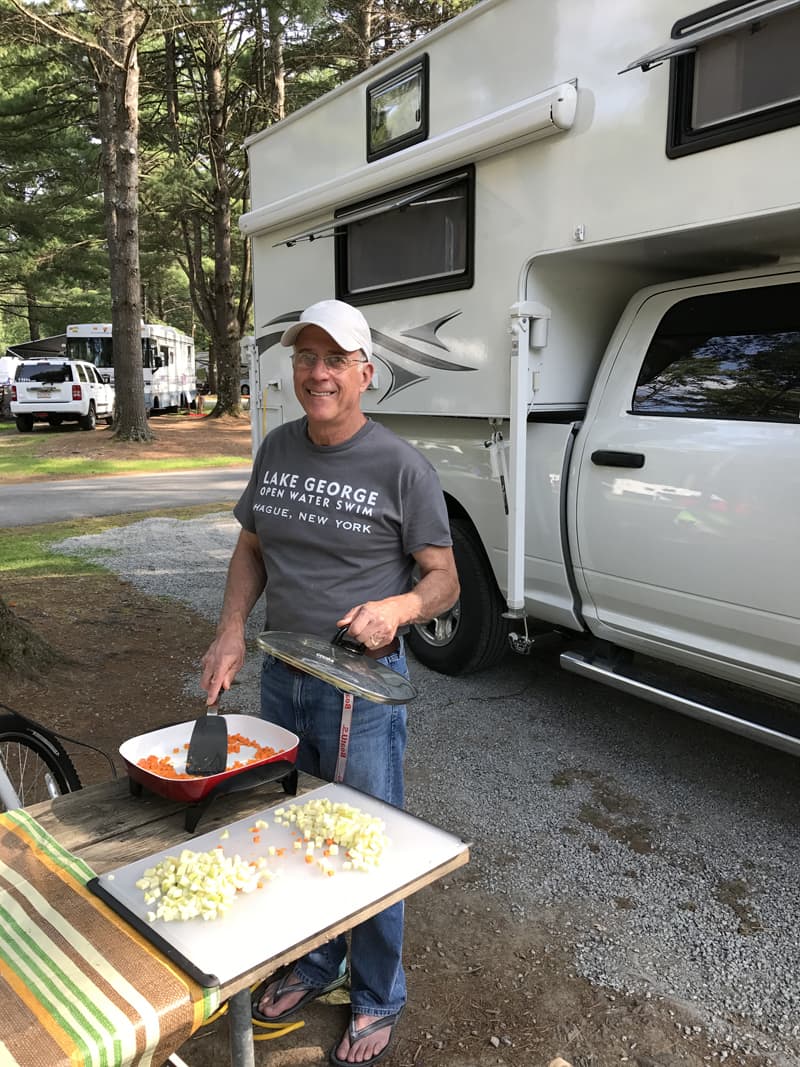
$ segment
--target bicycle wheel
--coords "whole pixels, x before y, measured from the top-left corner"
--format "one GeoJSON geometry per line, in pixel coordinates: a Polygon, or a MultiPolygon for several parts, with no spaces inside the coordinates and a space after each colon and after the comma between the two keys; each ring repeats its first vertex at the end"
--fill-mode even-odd
{"type": "Polygon", "coordinates": [[[42,728],[17,714],[0,714],[0,759],[11,788],[19,800],[19,804],[13,804],[6,785],[0,776],[0,811],[19,806],[25,807],[81,788],[80,780],[70,757],[57,738],[42,728]]]}

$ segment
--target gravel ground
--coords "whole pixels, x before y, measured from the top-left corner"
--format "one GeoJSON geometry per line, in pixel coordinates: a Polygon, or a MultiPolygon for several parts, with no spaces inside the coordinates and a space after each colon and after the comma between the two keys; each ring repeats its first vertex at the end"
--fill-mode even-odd
{"type": "MultiPolygon", "coordinates": [[[[411,664],[421,695],[411,708],[408,784],[408,809],[461,835],[473,845],[469,876],[476,887],[497,894],[519,917],[569,909],[563,936],[574,944],[576,970],[597,985],[646,997],[666,996],[683,1005],[698,1025],[733,1051],[760,1053],[783,1067],[800,1064],[800,925],[797,918],[800,875],[796,827],[800,790],[796,760],[562,673],[551,650],[523,658],[510,655],[500,668],[464,679],[445,678],[411,664]]],[[[226,568],[239,527],[231,517],[212,516],[190,521],[158,518],[61,543],[60,551],[89,556],[148,594],[171,596],[213,621],[220,608],[226,568]]],[[[225,702],[227,710],[251,711],[257,704],[258,656],[254,654],[225,702]]],[[[262,612],[257,608],[251,621],[251,637],[259,630],[262,612]]],[[[186,691],[200,693],[193,677],[186,691]]]]}

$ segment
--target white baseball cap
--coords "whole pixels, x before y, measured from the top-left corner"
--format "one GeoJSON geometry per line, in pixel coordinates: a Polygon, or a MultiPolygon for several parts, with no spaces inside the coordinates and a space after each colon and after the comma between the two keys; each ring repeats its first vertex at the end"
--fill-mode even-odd
{"type": "Polygon", "coordinates": [[[351,352],[361,348],[368,360],[372,360],[372,344],[370,327],[362,313],[350,304],[336,300],[323,300],[311,305],[302,312],[299,321],[286,329],[282,335],[280,343],[286,347],[292,346],[300,332],[308,325],[316,325],[325,331],[344,351],[351,352]]]}

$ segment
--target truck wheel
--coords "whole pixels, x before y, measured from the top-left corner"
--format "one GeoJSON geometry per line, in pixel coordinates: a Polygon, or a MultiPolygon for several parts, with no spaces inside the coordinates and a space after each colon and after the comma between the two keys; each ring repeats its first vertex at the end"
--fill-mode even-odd
{"type": "Polygon", "coordinates": [[[96,427],[96,410],[93,402],[90,402],[88,413],[84,416],[81,416],[78,421],[81,429],[86,430],[94,430],[96,427]]]}
{"type": "Polygon", "coordinates": [[[60,415],[54,414],[56,415],[49,415],[47,420],[49,425],[52,427],[56,427],[60,426],[63,422],[63,417],[60,415]]]}
{"type": "Polygon", "coordinates": [[[447,612],[429,623],[412,625],[407,639],[414,656],[426,666],[443,674],[454,675],[471,673],[485,669],[499,662],[507,649],[508,623],[502,616],[505,605],[481,545],[470,522],[456,518],[451,521],[454,556],[461,586],[460,600],[447,612]]]}
{"type": "Polygon", "coordinates": [[[27,433],[33,431],[34,420],[32,415],[20,414],[22,415],[17,415],[15,420],[18,432],[23,433],[27,433]]]}

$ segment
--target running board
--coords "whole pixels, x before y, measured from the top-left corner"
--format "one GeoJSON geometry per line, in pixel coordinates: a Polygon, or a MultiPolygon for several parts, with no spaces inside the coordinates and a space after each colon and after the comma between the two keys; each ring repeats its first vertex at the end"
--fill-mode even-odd
{"type": "Polygon", "coordinates": [[[564,669],[581,676],[607,685],[658,705],[796,756],[800,755],[800,739],[699,702],[690,699],[668,690],[659,688],[630,676],[617,673],[605,663],[591,660],[578,652],[570,651],[560,654],[560,664],[564,669]]]}

